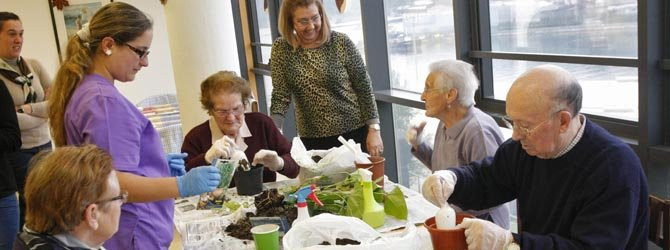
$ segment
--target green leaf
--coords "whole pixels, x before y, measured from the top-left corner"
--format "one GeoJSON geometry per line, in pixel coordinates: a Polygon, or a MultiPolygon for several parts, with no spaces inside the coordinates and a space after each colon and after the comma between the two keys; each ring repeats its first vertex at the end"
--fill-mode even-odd
{"type": "Polygon", "coordinates": [[[357,185],[352,192],[347,198],[347,202],[346,206],[347,210],[347,215],[359,218],[363,218],[362,217],[364,210],[364,206],[363,191],[362,186],[358,185],[357,185]]]}
{"type": "Polygon", "coordinates": [[[404,200],[404,195],[400,189],[397,185],[392,191],[388,194],[384,203],[384,210],[386,214],[394,217],[399,219],[406,220],[407,218],[408,212],[405,199],[404,200]]]}

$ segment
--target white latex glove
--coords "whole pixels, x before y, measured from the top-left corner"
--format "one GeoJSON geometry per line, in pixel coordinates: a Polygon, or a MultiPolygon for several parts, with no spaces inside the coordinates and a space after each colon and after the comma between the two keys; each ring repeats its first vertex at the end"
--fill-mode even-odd
{"type": "Polygon", "coordinates": [[[440,207],[447,202],[453,191],[456,184],[457,179],[456,175],[452,171],[446,170],[440,170],[435,172],[431,175],[426,178],[422,185],[422,193],[425,199],[437,206],[440,207]]]}
{"type": "Polygon", "coordinates": [[[282,170],[284,166],[284,162],[282,158],[277,155],[276,151],[262,149],[256,153],[253,160],[252,165],[262,164],[263,165],[272,171],[278,171],[282,170]]]}
{"type": "Polygon", "coordinates": [[[214,159],[221,158],[230,158],[235,149],[235,143],[232,139],[227,136],[223,136],[222,138],[216,141],[205,154],[205,161],[208,163],[213,163],[214,159]]]}
{"type": "Polygon", "coordinates": [[[511,232],[491,222],[485,220],[472,218],[464,218],[462,222],[457,227],[465,230],[466,241],[468,245],[468,250],[489,249],[506,249],[507,245],[513,241],[513,236],[511,232]]]}
{"type": "Polygon", "coordinates": [[[410,146],[415,147],[421,143],[420,138],[421,138],[421,134],[423,130],[427,123],[427,121],[425,120],[420,120],[416,121],[412,121],[409,126],[406,132],[405,136],[408,143],[410,146]]]}

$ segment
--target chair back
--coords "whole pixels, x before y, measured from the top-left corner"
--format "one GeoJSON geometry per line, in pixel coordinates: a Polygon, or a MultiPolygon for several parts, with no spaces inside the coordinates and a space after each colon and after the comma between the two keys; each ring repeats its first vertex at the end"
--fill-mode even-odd
{"type": "Polygon", "coordinates": [[[649,209],[650,211],[649,216],[650,220],[649,229],[649,240],[658,246],[665,250],[670,250],[670,200],[664,200],[649,194],[649,209]]]}

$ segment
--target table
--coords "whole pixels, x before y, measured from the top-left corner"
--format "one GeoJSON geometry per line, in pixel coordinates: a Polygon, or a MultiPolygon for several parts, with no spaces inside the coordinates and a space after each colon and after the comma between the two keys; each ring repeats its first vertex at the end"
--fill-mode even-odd
{"type": "MultiPolygon", "coordinates": [[[[175,212],[174,219],[175,227],[182,240],[183,249],[255,249],[253,241],[242,240],[226,235],[224,231],[227,226],[244,217],[247,212],[255,212],[253,196],[237,196],[235,188],[226,190],[226,195],[240,204],[246,202],[252,206],[246,207],[241,207],[232,214],[224,215],[217,214],[211,210],[196,210],[199,195],[175,200],[175,212]]],[[[417,224],[421,224],[428,218],[434,216],[438,208],[426,200],[417,192],[392,182],[386,178],[384,185],[385,192],[391,192],[397,185],[404,194],[408,210],[408,221],[417,224]]],[[[384,225],[376,230],[383,233],[387,233],[406,226],[407,221],[400,220],[387,216],[384,225]]],[[[263,184],[265,189],[270,189],[299,184],[297,179],[293,179],[263,184]]],[[[421,227],[422,233],[428,234],[427,230],[421,227]]]]}

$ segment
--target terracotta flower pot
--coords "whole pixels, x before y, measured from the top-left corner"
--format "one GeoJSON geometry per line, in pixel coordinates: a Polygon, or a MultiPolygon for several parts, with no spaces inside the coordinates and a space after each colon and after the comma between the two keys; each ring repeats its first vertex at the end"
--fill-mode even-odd
{"type": "MultiPolygon", "coordinates": [[[[424,223],[424,227],[427,228],[430,234],[433,247],[434,250],[464,250],[468,249],[465,236],[464,234],[465,230],[463,229],[448,229],[444,230],[440,229],[437,229],[434,216],[427,219],[424,223]]],[[[464,218],[474,218],[471,215],[463,213],[457,213],[456,218],[456,224],[460,224],[464,218]]]]}
{"type": "MultiPolygon", "coordinates": [[[[372,179],[373,181],[379,179],[379,178],[384,176],[384,165],[385,159],[384,157],[376,156],[372,156],[368,158],[372,163],[364,164],[356,162],[355,165],[357,169],[359,168],[363,168],[367,169],[372,172],[372,179]]],[[[380,180],[376,182],[379,186],[383,188],[384,181],[382,177],[380,180]]]]}

